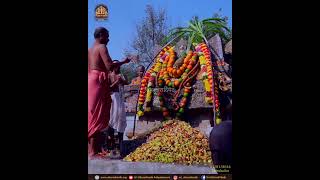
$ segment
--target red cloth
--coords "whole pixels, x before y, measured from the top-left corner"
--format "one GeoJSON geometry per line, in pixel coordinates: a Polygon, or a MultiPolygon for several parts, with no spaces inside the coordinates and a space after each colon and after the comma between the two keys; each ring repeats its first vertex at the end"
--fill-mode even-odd
{"type": "Polygon", "coordinates": [[[91,70],[88,74],[88,139],[90,139],[94,134],[98,132],[98,133],[107,128],[109,122],[110,116],[111,99],[110,94],[109,85],[106,72],[102,72],[97,70],[91,70]]]}

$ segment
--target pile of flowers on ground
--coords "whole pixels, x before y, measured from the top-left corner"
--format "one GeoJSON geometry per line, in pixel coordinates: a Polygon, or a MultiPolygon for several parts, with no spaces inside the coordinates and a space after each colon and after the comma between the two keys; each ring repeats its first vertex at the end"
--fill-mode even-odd
{"type": "Polygon", "coordinates": [[[188,165],[195,164],[212,165],[212,161],[211,154],[207,137],[202,133],[198,130],[193,128],[187,123],[183,121],[175,120],[169,120],[163,123],[163,127],[149,136],[147,142],[140,146],[133,152],[124,158],[124,160],[129,161],[159,162],[166,163],[173,163],[184,164],[188,165]]]}

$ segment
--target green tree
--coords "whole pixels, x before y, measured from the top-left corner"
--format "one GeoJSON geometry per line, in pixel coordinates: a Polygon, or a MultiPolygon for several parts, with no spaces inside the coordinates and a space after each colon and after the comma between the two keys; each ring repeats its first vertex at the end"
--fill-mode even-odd
{"type": "Polygon", "coordinates": [[[137,76],[136,71],[136,65],[135,67],[134,63],[128,63],[130,64],[125,64],[121,66],[120,70],[121,74],[122,74],[126,77],[129,84],[130,84],[131,80],[137,76]]]}

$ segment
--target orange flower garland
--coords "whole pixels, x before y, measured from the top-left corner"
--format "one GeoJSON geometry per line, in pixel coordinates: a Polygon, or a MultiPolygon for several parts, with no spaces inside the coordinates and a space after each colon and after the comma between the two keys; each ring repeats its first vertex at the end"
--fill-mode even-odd
{"type": "MultiPolygon", "coordinates": [[[[174,47],[168,46],[161,50],[154,64],[146,73],[141,83],[141,84],[138,102],[139,107],[137,115],[141,117],[144,113],[143,105],[146,103],[146,111],[150,111],[152,103],[151,102],[153,94],[152,89],[156,86],[161,87],[159,88],[168,87],[178,89],[179,93],[181,88],[183,88],[183,97],[176,104],[174,108],[177,117],[180,117],[184,112],[188,99],[188,98],[192,91],[190,81],[198,71],[196,65],[199,59],[202,74],[202,78],[206,91],[205,101],[210,104],[215,103],[216,119],[216,123],[220,118],[218,91],[217,86],[215,85],[213,68],[211,59],[211,55],[206,44],[202,43],[195,46],[196,52],[189,51],[183,60],[183,64],[179,67],[173,67],[177,57],[174,51],[174,47]]],[[[168,119],[170,115],[169,109],[165,105],[164,95],[163,91],[159,91],[158,94],[160,105],[164,118],[168,119]]],[[[177,92],[175,98],[178,98],[179,94],[177,92]]]]}
{"type": "MultiPolygon", "coordinates": [[[[155,73],[159,71],[161,67],[162,63],[161,58],[166,52],[170,47],[169,45],[162,50],[161,51],[158,56],[157,59],[156,63],[147,71],[141,82],[141,84],[138,99],[138,111],[137,113],[139,117],[144,115],[144,111],[143,106],[145,102],[146,98],[146,94],[147,96],[147,102],[150,102],[152,98],[152,89],[151,89],[154,84],[155,77],[155,73]]],[[[149,107],[148,105],[146,110],[150,111],[150,106],[149,107]]]]}
{"type": "Polygon", "coordinates": [[[218,90],[216,82],[214,79],[214,71],[213,64],[212,64],[210,51],[205,43],[201,43],[196,46],[196,50],[199,52],[200,56],[200,63],[202,66],[202,68],[206,68],[206,70],[202,78],[206,91],[206,96],[205,98],[206,102],[211,104],[215,103],[216,120],[215,118],[215,120],[218,125],[221,121],[220,114],[220,106],[218,94],[218,90]]]}

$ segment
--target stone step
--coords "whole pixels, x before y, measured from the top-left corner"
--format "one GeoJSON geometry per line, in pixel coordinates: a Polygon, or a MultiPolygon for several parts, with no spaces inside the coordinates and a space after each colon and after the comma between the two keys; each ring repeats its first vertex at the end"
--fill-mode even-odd
{"type": "Polygon", "coordinates": [[[196,165],[191,166],[176,164],[157,163],[149,162],[128,162],[121,160],[105,160],[98,159],[94,160],[88,160],[88,174],[208,174],[218,174],[214,167],[204,166],[194,166],[196,165]]]}

